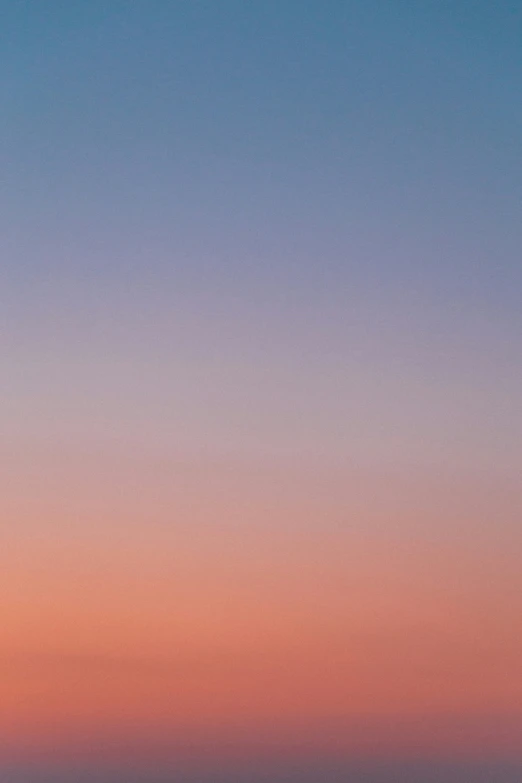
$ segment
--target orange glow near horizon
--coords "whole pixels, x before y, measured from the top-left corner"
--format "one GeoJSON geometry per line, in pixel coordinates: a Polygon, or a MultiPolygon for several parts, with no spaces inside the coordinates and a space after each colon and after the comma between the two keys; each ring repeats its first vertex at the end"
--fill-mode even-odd
{"type": "MultiPolygon", "coordinates": [[[[304,475],[268,496],[265,483],[226,471],[194,506],[194,487],[156,497],[157,508],[169,508],[174,524],[124,525],[134,508],[120,499],[110,520],[94,516],[88,530],[55,513],[45,541],[31,536],[31,521],[3,536],[2,571],[2,635],[0,645],[0,728],[4,746],[30,753],[47,747],[59,756],[82,747],[89,737],[101,747],[155,748],[160,755],[223,740],[222,746],[240,753],[259,742],[283,749],[298,744],[350,753],[376,745],[391,751],[436,746],[450,753],[465,749],[516,749],[521,702],[519,598],[522,582],[516,563],[503,548],[496,554],[487,536],[472,540],[430,520],[431,539],[415,535],[417,503],[375,487],[372,501],[368,485],[349,486],[304,475]],[[383,535],[380,517],[401,522],[383,535]],[[321,507],[327,510],[324,526],[319,525],[321,507]],[[271,525],[261,524],[268,512],[271,525]]],[[[444,503],[456,505],[449,494],[444,503]]]]}

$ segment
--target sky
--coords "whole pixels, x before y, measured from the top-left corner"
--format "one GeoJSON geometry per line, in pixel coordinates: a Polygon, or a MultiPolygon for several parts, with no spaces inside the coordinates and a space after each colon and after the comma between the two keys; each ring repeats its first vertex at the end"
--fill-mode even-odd
{"type": "Polygon", "coordinates": [[[522,776],[522,480],[522,310],[522,153],[522,6],[508,0],[262,0],[0,0],[0,624],[0,776],[8,783],[338,783],[454,783],[515,783],[522,776]]]}

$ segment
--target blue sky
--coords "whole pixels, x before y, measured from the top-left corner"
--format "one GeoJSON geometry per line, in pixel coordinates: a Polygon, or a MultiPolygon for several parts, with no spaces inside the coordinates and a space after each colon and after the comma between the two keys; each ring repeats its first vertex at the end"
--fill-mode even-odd
{"type": "Polygon", "coordinates": [[[167,271],[198,286],[206,275],[227,276],[232,287],[261,276],[284,286],[348,285],[353,281],[403,287],[424,296],[458,297],[464,306],[472,301],[494,310],[517,309],[512,287],[521,283],[519,266],[521,173],[519,143],[522,112],[518,98],[521,70],[519,39],[520,14],[513,3],[293,3],[194,2],[106,3],[9,3],[3,33],[3,147],[6,160],[4,184],[4,243],[10,242],[7,266],[28,277],[99,275],[104,282],[125,273],[153,280],[167,271]]]}

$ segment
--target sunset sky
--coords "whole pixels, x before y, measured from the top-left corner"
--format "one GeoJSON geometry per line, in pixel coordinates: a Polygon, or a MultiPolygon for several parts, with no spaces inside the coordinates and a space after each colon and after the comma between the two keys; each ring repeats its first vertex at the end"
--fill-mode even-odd
{"type": "Polygon", "coordinates": [[[522,772],[522,4],[504,0],[0,0],[0,391],[0,778],[3,783],[482,783],[520,783],[522,772]]]}

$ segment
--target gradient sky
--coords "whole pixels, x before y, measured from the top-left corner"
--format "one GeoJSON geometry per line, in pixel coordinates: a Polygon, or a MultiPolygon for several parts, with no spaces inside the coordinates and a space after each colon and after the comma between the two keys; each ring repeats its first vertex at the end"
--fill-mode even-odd
{"type": "Polygon", "coordinates": [[[506,0],[147,0],[0,0],[0,244],[1,274],[0,343],[0,773],[7,783],[176,781],[232,783],[346,781],[425,783],[513,783],[522,777],[522,362],[522,101],[522,5],[506,0]]]}

